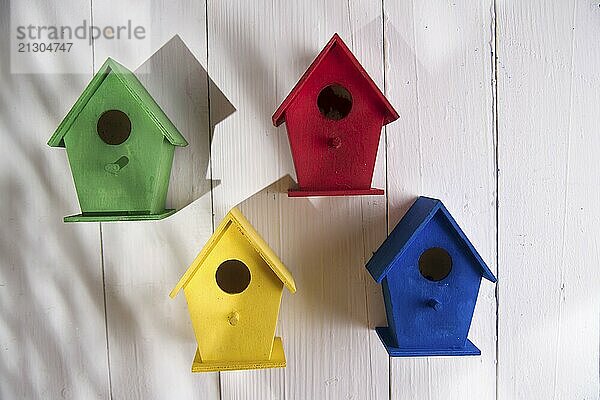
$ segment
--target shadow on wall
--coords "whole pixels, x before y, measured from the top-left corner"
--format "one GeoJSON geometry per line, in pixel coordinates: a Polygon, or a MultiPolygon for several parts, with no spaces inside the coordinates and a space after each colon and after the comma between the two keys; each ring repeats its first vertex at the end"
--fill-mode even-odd
{"type": "MultiPolygon", "coordinates": [[[[106,361],[104,326],[104,312],[99,245],[97,226],[89,226],[83,230],[64,228],[61,218],[54,218],[52,205],[64,204],[60,196],[52,190],[37,190],[38,185],[32,185],[35,190],[23,189],[22,182],[32,177],[1,177],[3,211],[13,216],[10,220],[5,219],[0,235],[0,317],[2,324],[0,335],[4,353],[0,361],[0,398],[30,398],[56,397],[60,394],[77,393],[94,393],[99,396],[106,394],[108,376],[103,374],[106,361]],[[46,201],[41,205],[45,210],[35,206],[23,215],[23,206],[30,203],[31,192],[42,193],[46,201]],[[82,379],[78,368],[71,368],[74,359],[86,366],[98,365],[86,373],[86,379],[82,379]],[[94,342],[94,348],[84,347],[94,342]],[[47,371],[40,376],[40,370],[47,371]],[[41,220],[43,228],[38,228],[41,220]]],[[[44,177],[39,164],[39,182],[50,181],[49,177],[44,177]]]]}
{"type": "MultiPolygon", "coordinates": [[[[213,159],[213,167],[217,176],[230,179],[219,190],[223,190],[223,197],[218,192],[215,199],[223,203],[216,203],[215,212],[221,217],[229,208],[288,174],[295,174],[285,127],[275,128],[270,117],[318,52],[318,47],[308,52],[299,44],[292,43],[300,59],[289,60],[285,58],[281,61],[294,66],[294,77],[281,88],[282,71],[273,60],[273,54],[281,54],[277,48],[280,37],[276,37],[276,24],[265,24],[254,19],[256,13],[227,13],[227,24],[217,19],[209,19],[210,41],[210,49],[222,70],[212,74],[222,84],[223,88],[235,98],[241,108],[232,119],[225,124],[213,143],[213,152],[217,157],[213,159]],[[245,169],[244,174],[231,173],[232,166],[245,169]],[[264,29],[251,29],[258,24],[262,24],[264,29]],[[236,137],[239,133],[245,135],[243,141],[236,137]]],[[[277,2],[266,6],[274,16],[277,11],[277,2]]],[[[278,18],[273,17],[265,20],[274,20],[278,18]]],[[[208,6],[218,9],[218,5],[208,6]]],[[[215,9],[213,13],[222,14],[215,9]]],[[[285,20],[277,24],[286,24],[285,20]]],[[[280,13],[284,18],[287,13],[280,13]]],[[[289,24],[296,23],[290,19],[289,24]]]]}
{"type": "Polygon", "coordinates": [[[211,79],[207,72],[178,35],[176,35],[164,45],[135,71],[138,78],[190,144],[186,147],[176,149],[174,159],[167,202],[170,207],[180,210],[208,193],[221,182],[212,180],[212,174],[210,166],[210,152],[215,126],[237,110],[234,107],[211,79]]]}
{"type": "MultiPolygon", "coordinates": [[[[0,201],[2,205],[0,233],[0,343],[2,350],[0,361],[0,399],[33,398],[108,397],[108,376],[106,372],[106,349],[98,225],[64,225],[61,217],[77,206],[67,161],[64,152],[50,150],[45,143],[63,114],[58,100],[61,96],[76,99],[92,75],[59,75],[11,74],[9,57],[0,57],[0,134],[4,144],[0,159],[0,201]]],[[[9,55],[9,0],[0,0],[0,52],[9,55]]],[[[91,70],[91,52],[88,61],[91,70]]]]}
{"type": "Polygon", "coordinates": [[[314,199],[304,198],[288,198],[287,191],[294,181],[287,175],[241,203],[239,208],[290,270],[296,280],[298,291],[281,311],[286,314],[286,310],[309,321],[306,330],[336,321],[336,326],[346,326],[350,329],[368,325],[365,279],[370,279],[365,264],[363,245],[363,232],[365,228],[360,217],[361,201],[360,197],[349,198],[335,197],[314,199]]]}
{"type": "MultiPolygon", "coordinates": [[[[3,205],[0,233],[0,342],[3,352],[0,362],[0,398],[108,397],[108,389],[104,306],[99,224],[63,224],[62,216],[77,208],[77,201],[65,152],[48,150],[47,139],[91,78],[92,63],[91,54],[82,57],[81,62],[89,62],[91,75],[11,75],[8,57],[0,58],[0,134],[6,145],[0,161],[0,201],[3,205]],[[24,118],[24,112],[50,118],[24,118]],[[82,368],[86,369],[85,377],[81,375],[82,368]],[[72,99],[62,103],[62,98],[72,99]]],[[[175,36],[136,71],[141,81],[185,136],[191,145],[176,152],[170,190],[170,202],[181,209],[208,192],[217,182],[211,181],[209,165],[210,142],[215,125],[235,111],[179,37],[175,36]]],[[[114,287],[107,285],[107,295],[112,310],[125,320],[134,321],[131,307],[114,287]]],[[[8,0],[0,0],[1,33],[3,38],[9,38],[9,15],[8,0]]],[[[126,331],[130,337],[139,337],[139,327],[136,320],[126,331]]],[[[0,50],[8,54],[8,40],[0,42],[0,50]]],[[[167,289],[159,294],[166,297],[167,289]]]]}
{"type": "MultiPolygon", "coordinates": [[[[428,167],[423,162],[417,163],[409,163],[405,161],[414,157],[414,151],[418,150],[420,160],[423,156],[421,143],[422,135],[419,119],[424,118],[444,118],[448,116],[430,115],[423,115],[428,109],[419,106],[418,99],[419,84],[422,86],[428,82],[432,82],[432,76],[428,66],[422,63],[415,51],[417,37],[405,37],[397,27],[398,21],[394,21],[385,16],[383,22],[385,27],[386,53],[387,62],[386,69],[386,94],[392,103],[399,107],[399,119],[392,124],[385,127],[388,138],[388,143],[392,143],[394,150],[387,159],[388,183],[388,232],[391,232],[397,223],[408,210],[423,189],[423,169],[428,167]],[[390,70],[390,65],[397,65],[402,63],[400,68],[390,70]],[[419,186],[407,186],[408,182],[417,183],[419,186]]],[[[415,23],[411,17],[411,23],[415,23]]]]}
{"type": "MultiPolygon", "coordinates": [[[[268,386],[275,395],[281,391],[294,394],[305,380],[318,381],[330,373],[329,366],[317,364],[307,370],[306,363],[322,359],[323,354],[339,354],[354,348],[366,349],[374,333],[370,329],[385,321],[384,309],[373,306],[378,302],[382,304],[381,291],[370,293],[364,279],[371,279],[365,267],[365,229],[372,229],[361,220],[361,197],[295,198],[287,197],[287,190],[293,183],[290,176],[286,176],[241,203],[238,207],[293,274],[298,290],[294,296],[284,290],[276,333],[283,338],[287,361],[287,368],[273,371],[253,371],[253,381],[270,382],[268,386]]],[[[229,396],[242,391],[249,381],[242,379],[232,379],[222,376],[224,393],[229,396]]],[[[351,367],[347,365],[337,365],[341,371],[351,367]]],[[[382,362],[387,365],[387,356],[383,355],[382,362]]]]}
{"type": "MultiPolygon", "coordinates": [[[[90,74],[10,74],[10,7],[28,7],[8,0],[0,0],[0,52],[7,56],[0,57],[0,134],[4,145],[0,152],[0,209],[0,342],[2,353],[0,360],[0,399],[34,398],[108,398],[108,382],[99,229],[97,224],[63,224],[62,216],[77,208],[77,201],[65,152],[52,150],[45,144],[55,128],[91,78],[92,66],[91,52],[82,55],[80,61],[89,65],[90,74]]],[[[56,16],[45,16],[39,20],[55,20],[56,16]]]]}

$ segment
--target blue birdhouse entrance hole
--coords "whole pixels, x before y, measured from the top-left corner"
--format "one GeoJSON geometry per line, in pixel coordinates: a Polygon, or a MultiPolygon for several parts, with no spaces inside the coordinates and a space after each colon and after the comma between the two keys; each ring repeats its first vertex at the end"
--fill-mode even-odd
{"type": "Polygon", "coordinates": [[[436,282],[445,279],[450,273],[452,269],[452,259],[449,253],[444,249],[440,247],[433,247],[424,251],[419,258],[419,270],[422,276],[428,280],[436,282]]]}

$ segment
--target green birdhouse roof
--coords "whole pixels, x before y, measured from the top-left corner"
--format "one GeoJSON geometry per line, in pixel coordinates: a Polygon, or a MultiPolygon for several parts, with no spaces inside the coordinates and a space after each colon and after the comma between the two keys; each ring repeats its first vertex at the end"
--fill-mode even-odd
{"type": "Polygon", "coordinates": [[[63,138],[69,131],[72,125],[82,111],[93,97],[96,91],[110,74],[114,74],[130,93],[149,118],[153,120],[167,140],[174,146],[187,146],[187,141],[171,121],[133,73],[125,67],[109,57],[90,82],[56,130],[48,142],[48,145],[52,147],[65,147],[63,138]]]}

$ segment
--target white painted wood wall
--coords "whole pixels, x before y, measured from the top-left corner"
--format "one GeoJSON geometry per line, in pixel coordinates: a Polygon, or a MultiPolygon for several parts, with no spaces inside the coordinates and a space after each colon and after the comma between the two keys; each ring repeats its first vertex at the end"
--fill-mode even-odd
{"type": "MultiPolygon", "coordinates": [[[[109,0],[37,2],[12,1],[13,12],[44,14],[48,23],[75,24],[86,18],[101,26],[141,18],[150,23],[151,48],[124,41],[97,40],[92,47],[79,47],[73,56],[88,74],[11,74],[9,66],[9,3],[1,0],[0,151],[0,399],[600,399],[600,211],[600,7],[598,1],[537,1],[497,0],[442,2],[430,0],[228,1],[109,0]],[[165,221],[149,223],[62,224],[62,217],[79,210],[65,153],[45,146],[50,135],[107,55],[134,70],[192,144],[176,154],[169,203],[184,209],[165,221]],[[389,359],[372,328],[385,323],[381,294],[363,266],[418,194],[441,198],[499,278],[497,286],[483,281],[469,338],[482,350],[482,357],[389,359]],[[188,372],[196,347],[183,296],[171,301],[167,295],[226,212],[239,202],[244,213],[296,276],[298,294],[284,294],[278,327],[288,359],[287,369],[199,374],[188,372]],[[385,197],[289,199],[284,192],[294,174],[285,128],[272,128],[270,115],[335,31],[339,33],[400,113],[400,119],[387,127],[381,140],[373,185],[387,188],[385,197]],[[209,126],[231,112],[219,90],[236,110],[216,126],[209,154],[209,126]]],[[[60,72],[68,69],[57,61],[48,67],[60,72]]]]}

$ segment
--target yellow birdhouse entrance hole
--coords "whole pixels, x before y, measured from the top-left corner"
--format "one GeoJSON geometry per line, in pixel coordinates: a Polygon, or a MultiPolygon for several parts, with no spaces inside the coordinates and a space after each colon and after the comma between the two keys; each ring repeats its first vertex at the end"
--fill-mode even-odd
{"type": "Polygon", "coordinates": [[[233,209],[228,214],[171,293],[173,298],[180,289],[184,290],[198,346],[192,369],[193,372],[281,367],[286,365],[281,339],[274,336],[282,293],[284,285],[293,293],[296,289],[292,276],[274,253],[237,209],[233,209]]]}
{"type": "Polygon", "coordinates": [[[238,260],[227,260],[220,265],[217,269],[215,278],[218,286],[225,292],[229,294],[238,294],[243,292],[250,284],[251,276],[249,269],[244,263],[238,260]]]}

